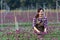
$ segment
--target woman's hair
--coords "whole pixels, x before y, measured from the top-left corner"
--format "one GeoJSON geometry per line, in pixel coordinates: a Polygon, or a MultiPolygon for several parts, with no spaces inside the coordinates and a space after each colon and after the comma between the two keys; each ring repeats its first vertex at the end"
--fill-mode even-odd
{"type": "Polygon", "coordinates": [[[42,10],[44,11],[43,8],[39,8],[37,11],[39,14],[40,10],[42,10]]]}
{"type": "Polygon", "coordinates": [[[39,16],[40,9],[41,10],[45,11],[42,9],[44,8],[40,8],[37,10],[38,14],[36,14],[35,18],[38,18],[39,16]]]}

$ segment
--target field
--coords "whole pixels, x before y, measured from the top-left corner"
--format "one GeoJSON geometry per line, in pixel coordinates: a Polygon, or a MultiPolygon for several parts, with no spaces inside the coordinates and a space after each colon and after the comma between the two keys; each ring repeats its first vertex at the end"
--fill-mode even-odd
{"type": "MultiPolygon", "coordinates": [[[[35,35],[32,28],[32,21],[35,14],[37,13],[35,11],[27,12],[27,11],[23,11],[23,12],[17,12],[15,11],[15,12],[9,12],[6,14],[5,12],[2,13],[2,18],[1,18],[1,13],[0,13],[0,40],[60,40],[60,23],[55,22],[57,21],[57,18],[56,17],[57,17],[56,12],[47,12],[47,17],[48,17],[48,33],[46,35],[43,35],[43,37],[39,39],[36,34],[35,35]],[[19,30],[14,29],[16,28],[16,25],[15,25],[15,17],[16,17],[18,24],[19,27],[19,30]],[[54,24],[49,23],[50,22],[54,23],[54,24]],[[2,21],[2,24],[1,21],[2,21]],[[14,14],[16,14],[14,15],[14,14]],[[3,19],[2,18],[3,18],[3,19]],[[2,19],[2,20],[1,19],[2,19]],[[3,21],[2,20],[3,20],[3,21]]],[[[57,16],[60,17],[60,12],[58,12],[59,15],[57,16]]],[[[60,18],[58,18],[59,22],[60,22],[60,18]]]]}

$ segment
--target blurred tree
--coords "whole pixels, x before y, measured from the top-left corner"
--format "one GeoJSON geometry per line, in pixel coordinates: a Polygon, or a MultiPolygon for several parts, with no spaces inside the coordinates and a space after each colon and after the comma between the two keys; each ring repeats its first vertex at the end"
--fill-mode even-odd
{"type": "MultiPolygon", "coordinates": [[[[30,10],[32,6],[32,8],[36,8],[36,6],[42,6],[43,8],[43,4],[46,3],[46,6],[49,7],[50,6],[51,7],[55,7],[56,5],[56,0],[4,0],[8,5],[10,8],[11,9],[21,8],[19,7],[24,8],[28,8],[29,6],[30,10]]],[[[60,1],[58,4],[60,5],[60,1]]],[[[2,0],[0,0],[1,3],[2,0]]],[[[0,7],[1,9],[1,4],[0,7]]]]}
{"type": "Polygon", "coordinates": [[[21,6],[25,6],[25,4],[26,0],[20,0],[21,6]]]}
{"type": "Polygon", "coordinates": [[[20,7],[20,0],[6,0],[7,3],[10,8],[11,9],[15,9],[20,7]]]}

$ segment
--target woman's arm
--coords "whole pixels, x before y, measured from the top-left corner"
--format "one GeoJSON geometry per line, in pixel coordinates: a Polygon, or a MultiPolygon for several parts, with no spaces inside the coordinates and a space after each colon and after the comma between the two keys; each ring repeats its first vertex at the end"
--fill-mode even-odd
{"type": "Polygon", "coordinates": [[[45,27],[44,32],[47,32],[47,18],[45,18],[45,22],[44,23],[45,27]]]}
{"type": "Polygon", "coordinates": [[[36,23],[36,18],[33,18],[33,29],[38,32],[41,32],[35,27],[36,23]]]}
{"type": "Polygon", "coordinates": [[[39,33],[41,32],[35,27],[34,26],[34,30],[35,30],[39,33]]]}
{"type": "Polygon", "coordinates": [[[36,23],[36,18],[33,18],[33,29],[35,27],[36,23]]]}

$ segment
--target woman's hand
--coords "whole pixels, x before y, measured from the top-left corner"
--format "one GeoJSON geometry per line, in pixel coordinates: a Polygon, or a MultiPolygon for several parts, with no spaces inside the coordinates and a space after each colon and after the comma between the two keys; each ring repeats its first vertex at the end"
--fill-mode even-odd
{"type": "Polygon", "coordinates": [[[40,33],[40,31],[37,31],[37,33],[40,33]]]}
{"type": "Polygon", "coordinates": [[[44,32],[47,32],[47,28],[46,29],[45,27],[44,32]]]}

